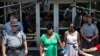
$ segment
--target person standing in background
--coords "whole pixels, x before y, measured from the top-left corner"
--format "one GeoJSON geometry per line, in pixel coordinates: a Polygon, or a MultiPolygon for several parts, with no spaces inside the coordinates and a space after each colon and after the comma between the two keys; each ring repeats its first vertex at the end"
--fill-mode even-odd
{"type": "Polygon", "coordinates": [[[92,22],[92,18],[88,16],[86,19],[87,19],[86,22],[88,23],[83,24],[83,27],[82,25],[80,32],[81,32],[82,40],[82,44],[81,42],[82,48],[89,48],[94,47],[97,43],[96,42],[97,36],[98,38],[98,33],[99,33],[97,28],[96,25],[95,26],[92,22]]]}
{"type": "MultiPolygon", "coordinates": [[[[11,29],[11,22],[9,22],[14,19],[17,20],[19,19],[14,16],[16,15],[12,13],[10,16],[10,21],[9,21],[5,23],[5,28],[6,32],[9,32],[11,29]]],[[[18,26],[18,30],[22,30],[23,32],[23,26],[21,22],[19,22],[18,26]]]]}

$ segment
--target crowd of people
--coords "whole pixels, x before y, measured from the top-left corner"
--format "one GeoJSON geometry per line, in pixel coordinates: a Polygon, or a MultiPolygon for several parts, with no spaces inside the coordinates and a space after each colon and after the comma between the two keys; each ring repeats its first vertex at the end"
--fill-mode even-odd
{"type": "Polygon", "coordinates": [[[40,41],[41,39],[40,50],[40,56],[42,56],[42,54],[44,51],[45,49],[45,56],[57,56],[57,46],[58,42],[60,44],[61,52],[63,55],[64,56],[93,56],[92,54],[88,54],[88,52],[92,52],[95,51],[100,50],[100,44],[98,44],[99,42],[99,31],[96,25],[92,23],[93,19],[92,21],[92,17],[86,15],[85,14],[83,18],[82,27],[81,25],[78,29],[75,25],[76,24],[71,23],[69,29],[70,30],[65,31],[64,38],[62,42],[61,42],[60,38],[63,38],[58,35],[60,34],[55,33],[57,34],[54,34],[53,27],[53,25],[52,27],[50,23],[49,28],[47,25],[47,33],[46,33],[42,35],[40,41]],[[59,36],[56,36],[57,35],[59,36]]]}
{"type": "MultiPolygon", "coordinates": [[[[78,26],[76,25],[77,23],[76,24],[70,23],[69,29],[66,31],[65,32],[63,37],[62,37],[57,33],[53,31],[53,23],[48,21],[50,21],[50,19],[48,19],[48,16],[43,17],[47,20],[48,23],[44,26],[47,27],[47,31],[43,34],[42,35],[40,38],[40,56],[58,56],[58,49],[62,50],[61,51],[60,54],[62,54],[64,56],[93,56],[92,54],[88,54],[88,52],[92,52],[95,51],[100,50],[100,44],[98,43],[99,41],[99,29],[96,25],[91,22],[93,21],[92,17],[86,15],[82,15],[83,17],[80,16],[81,20],[82,20],[80,25],[78,26]],[[58,44],[59,46],[61,48],[58,48],[58,44]],[[63,41],[60,40],[63,39],[63,41]]],[[[33,19],[31,19],[29,14],[26,14],[25,18],[25,22],[24,24],[18,21],[18,16],[16,16],[16,15],[12,13],[9,18],[10,20],[6,22],[4,28],[6,29],[2,30],[2,35],[0,32],[0,37],[2,37],[2,44],[1,42],[2,50],[2,56],[24,56],[28,54],[28,48],[27,43],[28,45],[26,38],[26,36],[23,29],[25,25],[25,28],[28,28],[28,26],[32,28],[33,27],[35,26],[33,25],[32,27],[31,22],[32,24],[31,20],[33,19]]],[[[63,25],[67,26],[66,21],[65,23],[63,19],[62,21],[63,25]]],[[[29,31],[31,32],[31,31],[35,29],[33,28],[33,29],[29,31]]],[[[43,26],[45,23],[42,22],[43,26]]],[[[61,23],[60,25],[63,27],[61,23]]],[[[80,23],[79,21],[78,24],[80,23]]],[[[77,19],[76,17],[75,19],[77,19]]]]}

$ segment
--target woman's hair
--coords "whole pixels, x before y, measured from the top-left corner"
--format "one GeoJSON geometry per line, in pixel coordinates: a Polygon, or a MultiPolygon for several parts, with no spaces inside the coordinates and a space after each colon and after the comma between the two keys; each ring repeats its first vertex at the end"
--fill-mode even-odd
{"type": "Polygon", "coordinates": [[[48,24],[47,25],[47,29],[53,29],[53,25],[50,23],[48,24]]]}

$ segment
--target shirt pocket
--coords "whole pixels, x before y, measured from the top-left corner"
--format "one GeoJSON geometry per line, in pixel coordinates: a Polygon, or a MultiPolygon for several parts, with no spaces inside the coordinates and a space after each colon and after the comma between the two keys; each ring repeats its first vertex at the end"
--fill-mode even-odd
{"type": "Polygon", "coordinates": [[[15,35],[18,37],[16,38],[22,39],[22,35],[20,34],[15,35]]]}
{"type": "Polygon", "coordinates": [[[12,36],[8,36],[7,40],[10,41],[14,40],[14,37],[12,36]]]}

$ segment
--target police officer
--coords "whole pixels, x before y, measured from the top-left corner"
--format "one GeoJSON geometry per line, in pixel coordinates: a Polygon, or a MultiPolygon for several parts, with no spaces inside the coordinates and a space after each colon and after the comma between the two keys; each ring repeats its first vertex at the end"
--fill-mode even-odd
{"type": "Polygon", "coordinates": [[[4,33],[4,38],[2,42],[2,52],[3,56],[6,56],[7,53],[7,56],[25,56],[28,52],[27,44],[26,37],[26,35],[22,32],[24,31],[20,31],[19,32],[18,27],[19,22],[16,20],[12,20],[11,23],[11,30],[8,32],[4,33]],[[7,52],[6,54],[6,50],[7,48],[7,52]]]}

